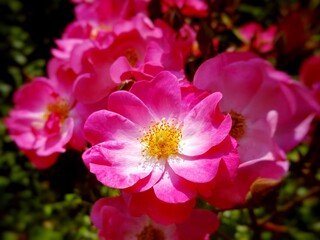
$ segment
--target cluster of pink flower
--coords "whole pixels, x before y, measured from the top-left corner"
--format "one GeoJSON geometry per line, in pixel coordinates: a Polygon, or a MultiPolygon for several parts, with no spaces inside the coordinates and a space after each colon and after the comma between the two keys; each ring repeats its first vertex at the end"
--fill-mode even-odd
{"type": "MultiPolygon", "coordinates": [[[[54,164],[59,154],[65,152],[67,148],[83,151],[83,160],[88,169],[106,186],[122,190],[122,196],[100,199],[94,205],[91,215],[93,223],[99,230],[99,236],[103,239],[205,239],[218,228],[218,218],[213,212],[205,209],[194,209],[199,196],[214,207],[225,209],[243,205],[253,183],[262,179],[280,180],[288,171],[287,153],[303,140],[319,107],[311,91],[285,73],[277,70],[267,61],[241,49],[220,54],[202,63],[195,74],[192,82],[188,81],[184,70],[188,57],[198,53],[196,47],[197,26],[186,23],[176,31],[168,24],[159,18],[152,21],[148,15],[148,0],[74,0],[76,20],[68,26],[60,39],[56,41],[57,48],[52,50],[53,57],[48,64],[48,77],[38,77],[18,90],[14,97],[15,106],[6,122],[11,137],[37,168],[47,168],[54,164]]],[[[206,17],[208,9],[205,0],[162,0],[158,11],[165,12],[176,6],[184,16],[206,17]]],[[[254,46],[263,52],[270,50],[274,28],[264,35],[262,30],[253,25],[240,29],[243,38],[250,42],[256,30],[260,38],[254,38],[254,46]]]]}

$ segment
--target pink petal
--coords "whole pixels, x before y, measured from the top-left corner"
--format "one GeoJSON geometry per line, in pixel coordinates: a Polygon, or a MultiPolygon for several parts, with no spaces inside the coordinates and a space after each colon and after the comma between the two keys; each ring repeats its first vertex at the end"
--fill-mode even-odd
{"type": "MultiPolygon", "coordinates": [[[[239,145],[238,149],[241,160],[241,162],[244,162],[259,159],[274,159],[275,142],[272,135],[274,131],[275,126],[270,124],[276,124],[276,119],[272,119],[269,123],[266,119],[261,119],[260,121],[252,122],[248,122],[249,126],[246,128],[244,136],[238,140],[239,145]]],[[[270,118],[272,114],[276,118],[276,114],[272,110],[269,115],[270,118]]]]}
{"type": "Polygon", "coordinates": [[[129,192],[142,192],[148,190],[154,186],[159,180],[162,176],[164,172],[163,169],[155,165],[152,171],[148,176],[141,180],[131,187],[127,189],[124,189],[124,191],[129,192]]]}
{"type": "Polygon", "coordinates": [[[245,203],[247,195],[250,189],[251,184],[256,180],[260,178],[279,180],[287,173],[288,167],[288,161],[274,161],[266,160],[264,161],[251,161],[244,164],[239,167],[238,173],[235,179],[232,183],[225,182],[225,184],[213,190],[211,197],[204,197],[208,202],[213,205],[220,208],[225,209],[231,208],[236,206],[240,206],[245,203]]]}
{"type": "Polygon", "coordinates": [[[191,156],[203,154],[207,151],[212,147],[218,144],[224,140],[228,134],[231,128],[232,121],[230,116],[225,116],[218,110],[218,103],[223,96],[219,93],[213,93],[207,97],[195,106],[189,113],[184,120],[182,131],[182,138],[181,142],[182,148],[182,154],[191,156]]]}
{"type": "Polygon", "coordinates": [[[131,93],[127,91],[118,91],[111,94],[108,100],[108,109],[121,115],[135,123],[139,125],[144,127],[149,125],[152,118],[151,114],[148,108],[147,107],[138,97],[131,93]]]}
{"type": "Polygon", "coordinates": [[[140,135],[138,126],[126,118],[116,113],[105,110],[101,110],[96,112],[95,112],[89,116],[84,126],[85,135],[88,141],[92,144],[96,144],[105,141],[110,141],[114,140],[117,141],[122,139],[126,139],[136,141],[136,138],[140,135]]]}
{"type": "Polygon", "coordinates": [[[73,134],[74,122],[72,118],[67,118],[62,125],[60,130],[60,126],[55,132],[49,134],[45,134],[45,143],[38,148],[37,150],[37,154],[41,156],[44,156],[52,154],[56,152],[65,152],[67,143],[69,142],[73,134]]]}
{"type": "Polygon", "coordinates": [[[231,179],[233,177],[239,165],[239,157],[236,150],[237,143],[232,137],[227,137],[222,143],[212,148],[204,154],[199,156],[191,157],[182,156],[183,159],[179,160],[168,160],[169,164],[174,172],[178,175],[192,182],[197,183],[205,183],[213,180],[216,176],[222,162],[225,164],[228,175],[231,179]]]}
{"type": "Polygon", "coordinates": [[[96,175],[97,179],[105,185],[114,188],[124,189],[132,186],[142,179],[148,176],[151,172],[153,168],[153,164],[145,165],[141,163],[141,155],[138,153],[140,149],[137,149],[136,145],[126,142],[122,142],[105,142],[94,146],[86,151],[83,155],[83,159],[87,166],[89,166],[89,170],[96,175]]]}
{"type": "Polygon", "coordinates": [[[128,61],[126,57],[122,56],[120,56],[120,57],[116,59],[110,67],[110,73],[111,79],[115,82],[119,81],[124,73],[129,72],[131,72],[133,69],[129,62],[128,61]]]}
{"type": "Polygon", "coordinates": [[[177,230],[179,234],[179,239],[188,240],[209,239],[209,235],[216,231],[219,225],[219,220],[217,216],[212,212],[208,210],[202,209],[194,209],[191,214],[189,218],[186,221],[182,223],[177,225],[177,230]]]}
{"type": "MultiPolygon", "coordinates": [[[[225,66],[223,74],[220,79],[214,78],[217,81],[222,81],[224,86],[222,91],[217,89],[214,91],[221,91],[223,95],[222,103],[224,107],[222,108],[225,110],[232,110],[242,112],[252,100],[254,96],[258,91],[262,84],[264,77],[264,67],[257,63],[253,60],[245,62],[243,61],[225,66]]],[[[214,85],[216,83],[211,83],[214,85]]]]}
{"type": "Polygon", "coordinates": [[[191,200],[183,203],[179,203],[171,204],[160,200],[155,196],[154,192],[151,188],[150,190],[144,192],[131,194],[129,195],[125,194],[125,195],[129,202],[129,207],[130,211],[133,215],[140,216],[144,214],[148,215],[155,221],[159,223],[169,225],[167,224],[179,223],[184,222],[186,218],[188,218],[192,210],[195,205],[196,201],[195,199],[191,199],[191,200]]]}
{"type": "Polygon", "coordinates": [[[127,211],[127,205],[122,196],[117,196],[119,197],[102,198],[95,202],[92,208],[90,216],[93,223],[99,230],[99,236],[103,239],[124,239],[127,234],[134,235],[143,223],[144,217],[136,218],[130,215],[127,211]]]}
{"type": "Polygon", "coordinates": [[[196,73],[194,77],[194,84],[197,88],[213,92],[217,91],[222,91],[222,85],[224,85],[223,81],[221,80],[225,70],[225,66],[234,62],[243,61],[248,61],[249,59],[256,58],[255,54],[249,53],[225,53],[218,55],[214,58],[208,60],[201,64],[196,73]]]}
{"type": "Polygon", "coordinates": [[[98,76],[95,74],[87,73],[81,75],[76,79],[73,90],[76,98],[79,101],[85,103],[93,103],[98,101],[107,96],[111,92],[116,89],[117,85],[116,83],[112,82],[108,76],[100,77],[102,76],[98,76]]]}
{"type": "Polygon", "coordinates": [[[46,156],[40,156],[36,154],[36,151],[32,150],[26,150],[28,151],[23,151],[30,160],[35,167],[39,169],[46,169],[50,167],[56,162],[59,155],[58,153],[54,153],[50,155],[46,156]]]}
{"type": "Polygon", "coordinates": [[[186,158],[177,160],[177,159],[172,160],[168,160],[168,162],[173,171],[178,175],[189,181],[196,183],[205,183],[211,181],[214,177],[215,176],[219,166],[221,159],[222,158],[211,158],[207,159],[199,157],[199,159],[188,159],[186,158]]]}
{"type": "Polygon", "coordinates": [[[174,118],[178,119],[180,111],[181,101],[181,97],[180,88],[176,77],[168,72],[160,72],[154,79],[150,81],[139,81],[133,85],[130,91],[143,101],[148,108],[151,112],[153,116],[157,121],[163,118],[174,118]]]}
{"type": "Polygon", "coordinates": [[[53,88],[49,80],[44,78],[35,78],[32,82],[25,85],[19,90],[14,94],[15,109],[28,109],[28,111],[33,112],[45,111],[48,103],[52,99],[52,95],[54,92],[53,88]]]}
{"type": "Polygon", "coordinates": [[[180,177],[173,172],[169,166],[166,169],[166,170],[157,184],[155,184],[153,188],[156,196],[159,200],[169,203],[183,203],[189,201],[194,198],[195,198],[196,194],[196,190],[194,184],[180,177]]]}

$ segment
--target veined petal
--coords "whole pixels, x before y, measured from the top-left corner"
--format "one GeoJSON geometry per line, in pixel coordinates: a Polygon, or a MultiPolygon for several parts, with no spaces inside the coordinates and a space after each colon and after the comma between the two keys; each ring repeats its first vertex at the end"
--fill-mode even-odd
{"type": "Polygon", "coordinates": [[[143,101],[152,113],[154,117],[157,121],[163,118],[174,118],[178,119],[180,113],[181,103],[181,97],[180,88],[176,77],[172,74],[164,71],[158,74],[153,80],[149,81],[140,81],[134,84],[130,91],[143,101]]]}
{"type": "Polygon", "coordinates": [[[236,150],[237,144],[235,140],[231,137],[227,137],[223,142],[213,147],[203,155],[195,156],[194,157],[182,156],[180,160],[173,161],[169,160],[168,162],[173,171],[178,175],[183,178],[195,183],[206,183],[215,179],[220,165],[223,161],[230,176],[230,177],[234,175],[238,167],[239,163],[239,157],[236,150]]]}
{"type": "Polygon", "coordinates": [[[169,166],[167,166],[166,170],[157,184],[155,184],[153,188],[155,193],[156,197],[162,201],[169,203],[183,203],[188,201],[196,197],[196,190],[194,184],[182,178],[175,174],[169,166]]]}
{"type": "Polygon", "coordinates": [[[121,115],[135,123],[141,126],[147,126],[149,125],[152,118],[151,114],[148,108],[138,97],[131,93],[127,91],[118,91],[111,94],[108,100],[108,109],[121,115]]]}
{"type": "Polygon", "coordinates": [[[173,171],[178,175],[183,178],[195,183],[204,183],[208,182],[212,180],[216,174],[220,164],[221,158],[211,158],[207,159],[203,158],[203,160],[200,156],[200,159],[189,159],[169,160],[168,162],[173,171]]]}
{"type": "Polygon", "coordinates": [[[94,173],[97,177],[97,179],[105,185],[110,187],[122,189],[130,187],[137,183],[140,180],[146,177],[150,174],[153,169],[153,164],[147,164],[149,165],[144,164],[141,157],[140,150],[134,143],[123,142],[119,141],[109,141],[98,144],[87,150],[83,155],[83,159],[87,166],[89,166],[90,172],[94,173]]]}
{"type": "Polygon", "coordinates": [[[132,122],[128,119],[116,113],[106,110],[102,110],[95,112],[89,116],[84,126],[84,132],[87,139],[91,144],[96,144],[105,141],[119,140],[126,139],[126,141],[135,140],[139,135],[139,129],[137,125],[132,122]]]}
{"type": "Polygon", "coordinates": [[[184,125],[182,129],[182,138],[181,142],[182,148],[182,153],[189,156],[193,156],[202,154],[209,150],[212,147],[218,144],[224,140],[228,135],[231,129],[232,121],[230,116],[225,116],[219,111],[218,107],[218,103],[223,96],[219,93],[213,93],[207,97],[199,103],[189,112],[184,121],[184,125]]]}
{"type": "Polygon", "coordinates": [[[148,176],[141,180],[131,187],[127,189],[124,190],[127,192],[142,192],[148,190],[154,186],[159,180],[162,176],[163,175],[165,166],[161,167],[162,166],[156,166],[155,164],[152,171],[148,176]]]}

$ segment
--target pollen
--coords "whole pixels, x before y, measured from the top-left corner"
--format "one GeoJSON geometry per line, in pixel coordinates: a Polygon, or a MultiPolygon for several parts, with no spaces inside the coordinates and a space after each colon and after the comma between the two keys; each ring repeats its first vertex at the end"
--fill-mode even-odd
{"type": "Polygon", "coordinates": [[[167,121],[164,117],[161,121],[157,122],[151,122],[149,128],[143,130],[140,138],[138,138],[142,147],[142,156],[149,160],[151,158],[160,160],[163,159],[167,159],[172,156],[177,155],[181,149],[180,146],[180,141],[182,137],[182,124],[180,124],[175,120],[167,121]]]}
{"type": "Polygon", "coordinates": [[[57,115],[60,119],[62,122],[67,118],[69,113],[69,109],[68,102],[63,98],[58,98],[55,102],[51,103],[49,103],[47,107],[47,111],[46,115],[47,117],[51,114],[53,113],[57,115]]]}
{"type": "Polygon", "coordinates": [[[236,139],[238,139],[242,137],[245,133],[246,124],[245,119],[242,115],[238,113],[231,110],[229,113],[232,119],[232,127],[230,131],[230,135],[236,139]]]}

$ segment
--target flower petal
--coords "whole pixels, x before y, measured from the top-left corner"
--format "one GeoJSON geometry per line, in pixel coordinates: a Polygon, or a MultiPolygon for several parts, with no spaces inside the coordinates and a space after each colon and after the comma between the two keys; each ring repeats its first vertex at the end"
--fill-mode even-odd
{"type": "Polygon", "coordinates": [[[188,201],[196,197],[196,190],[194,184],[182,178],[175,174],[169,166],[167,166],[166,170],[159,181],[155,184],[153,188],[156,196],[159,200],[169,203],[183,203],[188,201]]]}
{"type": "Polygon", "coordinates": [[[142,192],[147,190],[153,187],[159,180],[162,176],[164,171],[164,165],[162,169],[161,167],[155,165],[152,171],[148,176],[141,180],[131,187],[127,189],[124,190],[127,192],[142,192]]]}
{"type": "Polygon", "coordinates": [[[236,178],[231,182],[227,182],[223,185],[219,184],[218,187],[213,190],[210,197],[204,197],[209,203],[215,206],[220,208],[225,209],[231,208],[238,205],[244,204],[251,185],[255,180],[263,178],[267,179],[280,180],[286,173],[288,169],[288,162],[280,160],[281,161],[266,160],[262,161],[251,161],[244,164],[240,165],[236,178]]]}
{"type": "Polygon", "coordinates": [[[213,93],[207,97],[199,103],[189,112],[184,121],[184,124],[182,130],[182,138],[181,142],[182,148],[182,154],[193,156],[202,154],[209,150],[212,147],[220,143],[227,137],[232,125],[232,121],[230,116],[225,116],[219,111],[218,107],[218,103],[223,96],[219,93],[213,93]]]}
{"type": "Polygon", "coordinates": [[[152,118],[151,114],[148,108],[147,107],[138,97],[131,93],[127,91],[118,91],[113,93],[109,96],[108,103],[108,109],[121,115],[135,123],[141,126],[147,126],[149,125],[152,118]]]}
{"type": "Polygon", "coordinates": [[[95,112],[89,116],[84,126],[84,132],[87,139],[91,144],[96,144],[104,141],[108,141],[126,139],[129,141],[132,140],[136,140],[140,133],[139,132],[138,126],[126,118],[116,113],[106,110],[102,110],[95,112]]]}
{"type": "Polygon", "coordinates": [[[194,209],[191,213],[190,217],[184,222],[181,224],[177,224],[177,229],[179,233],[179,239],[189,240],[200,239],[208,239],[209,235],[211,234],[218,228],[219,224],[219,220],[217,216],[211,211],[203,209],[194,209]]]}
{"type": "Polygon", "coordinates": [[[153,80],[149,81],[139,81],[133,85],[130,91],[141,99],[150,110],[152,113],[157,122],[163,118],[174,118],[178,119],[180,113],[181,99],[181,94],[180,89],[177,78],[169,72],[164,71],[158,74],[153,80]]]}
{"type": "Polygon", "coordinates": [[[128,199],[130,212],[134,215],[139,216],[146,214],[150,216],[153,220],[159,223],[169,225],[167,224],[172,224],[184,222],[185,220],[190,214],[196,202],[196,199],[192,199],[189,201],[182,203],[178,203],[172,204],[159,200],[155,195],[153,189],[144,192],[129,194],[131,195],[123,194],[128,199]]]}
{"type": "Polygon", "coordinates": [[[140,180],[148,176],[153,169],[153,165],[150,164],[148,165],[141,164],[141,158],[140,149],[137,148],[135,144],[130,143],[126,142],[114,141],[105,142],[96,145],[87,150],[83,155],[83,159],[87,166],[89,166],[90,172],[94,173],[99,181],[105,185],[110,187],[122,189],[130,187],[137,183],[140,180]]]}
{"type": "Polygon", "coordinates": [[[222,143],[210,149],[209,151],[202,155],[193,157],[181,156],[182,159],[178,160],[169,160],[168,162],[173,171],[178,175],[183,178],[195,183],[206,183],[213,180],[216,176],[220,166],[221,162],[224,162],[230,176],[234,176],[235,172],[238,167],[239,163],[239,157],[236,151],[237,144],[235,140],[231,137],[227,137],[222,143]]]}
{"type": "Polygon", "coordinates": [[[217,170],[218,170],[221,159],[222,158],[216,158],[202,159],[200,156],[200,159],[183,159],[168,161],[169,164],[173,171],[178,175],[188,180],[189,181],[196,183],[205,183],[211,181],[216,174],[217,170]]]}

